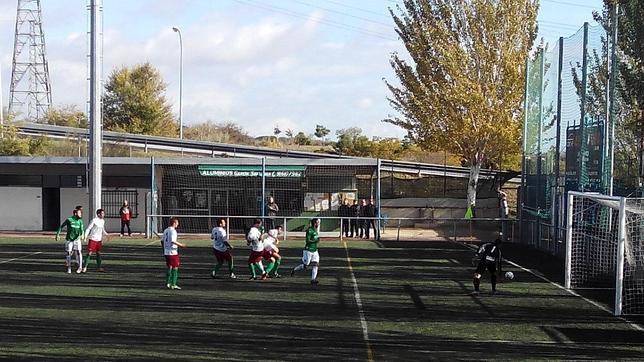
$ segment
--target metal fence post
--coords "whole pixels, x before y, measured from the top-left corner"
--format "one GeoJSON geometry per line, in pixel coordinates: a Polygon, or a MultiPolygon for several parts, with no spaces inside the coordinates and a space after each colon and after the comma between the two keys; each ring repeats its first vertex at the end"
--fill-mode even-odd
{"type": "Polygon", "coordinates": [[[398,219],[397,234],[396,242],[397,241],[401,240],[400,239],[401,220],[402,219],[398,219]]]}
{"type": "Polygon", "coordinates": [[[456,230],[456,222],[455,220],[451,220],[453,221],[453,238],[455,242],[457,241],[456,230]]]}
{"type": "Polygon", "coordinates": [[[226,220],[226,233],[229,239],[230,237],[230,219],[227,215],[226,220]]]}
{"type": "Polygon", "coordinates": [[[260,204],[261,214],[262,218],[262,222],[265,222],[265,208],[266,199],[265,195],[266,181],[266,157],[263,157],[261,166],[262,172],[261,178],[262,186],[262,198],[260,204]]]}
{"type": "Polygon", "coordinates": [[[287,219],[285,216],[283,219],[283,229],[284,235],[283,240],[287,240],[288,231],[287,224],[287,219]]]}
{"type": "Polygon", "coordinates": [[[375,240],[380,240],[380,233],[381,199],[381,159],[377,159],[377,173],[376,196],[376,213],[378,218],[376,220],[376,230],[373,231],[377,234],[374,235],[375,240]]]}

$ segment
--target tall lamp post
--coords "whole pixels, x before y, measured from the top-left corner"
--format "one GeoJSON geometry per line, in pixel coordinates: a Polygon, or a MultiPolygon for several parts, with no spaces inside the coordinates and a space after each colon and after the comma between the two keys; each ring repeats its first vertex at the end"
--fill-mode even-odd
{"type": "Polygon", "coordinates": [[[180,139],[183,139],[183,133],[182,110],[182,105],[183,83],[183,54],[182,37],[180,29],[177,27],[172,27],[174,32],[178,33],[179,37],[180,45],[180,83],[179,106],[179,112],[180,134],[180,139]]]}

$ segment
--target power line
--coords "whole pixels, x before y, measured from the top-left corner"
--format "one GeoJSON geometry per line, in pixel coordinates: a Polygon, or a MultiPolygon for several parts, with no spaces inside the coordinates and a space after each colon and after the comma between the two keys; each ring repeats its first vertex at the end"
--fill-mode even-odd
{"type": "Polygon", "coordinates": [[[597,8],[593,6],[575,3],[565,2],[566,1],[550,0],[542,0],[540,1],[547,2],[557,4],[570,6],[583,8],[592,9],[597,9],[597,8]]]}
{"type": "Polygon", "coordinates": [[[310,4],[306,2],[298,0],[290,0],[293,2],[299,3],[310,7],[322,10],[357,19],[377,24],[389,27],[393,26],[392,25],[392,24],[379,21],[350,14],[336,10],[318,6],[310,4]]]}
{"type": "Polygon", "coordinates": [[[359,7],[348,5],[344,3],[332,0],[324,0],[327,2],[341,6],[351,9],[352,9],[379,16],[384,18],[391,19],[388,13],[386,16],[385,14],[366,9],[359,7]]]}
{"type": "Polygon", "coordinates": [[[582,27],[563,23],[551,21],[543,20],[538,20],[538,23],[541,24],[541,23],[555,27],[565,28],[569,28],[572,30],[576,30],[582,27]]]}
{"type": "Polygon", "coordinates": [[[367,30],[336,21],[316,18],[312,18],[311,16],[286,9],[272,5],[262,4],[255,2],[252,0],[232,0],[245,5],[262,9],[268,11],[275,12],[302,19],[333,27],[356,32],[366,35],[392,41],[395,41],[399,39],[390,37],[384,34],[367,30]]]}

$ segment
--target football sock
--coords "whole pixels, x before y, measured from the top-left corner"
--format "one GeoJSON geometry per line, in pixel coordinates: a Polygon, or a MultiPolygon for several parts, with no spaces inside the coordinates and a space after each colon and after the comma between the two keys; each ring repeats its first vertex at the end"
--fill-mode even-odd
{"type": "Polygon", "coordinates": [[[257,263],[256,262],[256,266],[259,272],[260,270],[263,275],[265,272],[264,266],[263,265],[261,261],[257,263]]]}
{"type": "Polygon", "coordinates": [[[66,265],[67,267],[71,267],[71,257],[72,256],[68,255],[66,257],[66,265]]]}
{"type": "Polygon", "coordinates": [[[234,264],[232,260],[228,262],[229,273],[231,273],[232,275],[234,268],[234,264]]]}
{"type": "Polygon", "coordinates": [[[173,273],[172,278],[172,282],[171,284],[175,286],[177,285],[178,275],[178,268],[174,268],[172,269],[173,273]]]}
{"type": "Polygon", "coordinates": [[[478,278],[474,278],[473,281],[474,288],[477,292],[479,291],[480,281],[478,278]]]}
{"type": "Polygon", "coordinates": [[[491,279],[492,291],[496,291],[497,278],[495,274],[491,275],[491,279]]]}
{"type": "Polygon", "coordinates": [[[84,267],[87,268],[91,259],[91,255],[88,253],[85,258],[84,263],[84,267]]]}
{"type": "Polygon", "coordinates": [[[256,277],[255,264],[251,263],[250,265],[249,263],[249,267],[251,274],[251,275],[254,279],[256,277]]]}
{"type": "Polygon", "coordinates": [[[170,268],[167,269],[166,283],[171,285],[172,281],[172,274],[173,276],[172,269],[170,268]]]}
{"type": "Polygon", "coordinates": [[[100,268],[102,263],[102,259],[100,254],[97,254],[96,257],[96,263],[98,268],[100,268]]]}
{"type": "Polygon", "coordinates": [[[266,273],[269,273],[270,274],[273,270],[275,266],[275,262],[273,261],[271,261],[266,268],[266,273]]]}
{"type": "Polygon", "coordinates": [[[296,271],[301,271],[305,269],[307,267],[303,264],[301,264],[297,266],[293,269],[296,271]]]}
{"type": "Polygon", "coordinates": [[[274,274],[278,274],[278,270],[280,266],[281,262],[281,259],[277,259],[275,262],[275,266],[273,270],[274,274]]]}
{"type": "Polygon", "coordinates": [[[79,251],[76,255],[76,259],[78,263],[79,268],[82,267],[83,263],[83,258],[81,253],[79,251]]]}
{"type": "Polygon", "coordinates": [[[318,271],[318,266],[314,266],[310,269],[312,269],[311,276],[311,280],[315,280],[317,279],[318,271]]]}

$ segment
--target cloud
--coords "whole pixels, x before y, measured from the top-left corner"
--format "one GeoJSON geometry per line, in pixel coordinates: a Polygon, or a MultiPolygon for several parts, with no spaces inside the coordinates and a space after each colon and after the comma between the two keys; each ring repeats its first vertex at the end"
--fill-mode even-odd
{"type": "MultiPolygon", "coordinates": [[[[363,127],[365,134],[382,136],[399,133],[396,127],[379,123],[391,111],[386,101],[387,90],[380,78],[395,79],[388,62],[390,52],[404,48],[395,42],[322,25],[327,14],[317,11],[306,12],[307,16],[293,17],[252,7],[195,0],[161,0],[151,13],[145,10],[157,3],[147,0],[135,3],[115,1],[105,5],[104,54],[104,77],[108,77],[114,68],[149,62],[158,69],[167,85],[166,97],[178,115],[179,85],[179,37],[170,27],[181,26],[184,48],[183,117],[186,124],[208,120],[236,122],[252,135],[270,135],[277,124],[284,131],[289,128],[296,132],[312,133],[316,124],[322,124],[333,130],[354,126],[363,127]]],[[[74,10],[73,22],[67,21],[61,6],[42,4],[56,9],[47,11],[46,33],[54,102],[58,104],[76,104],[85,110],[86,92],[86,12],[84,6],[74,10]]],[[[10,52],[2,57],[4,88],[8,90],[11,60],[10,52]]],[[[0,46],[10,51],[12,46],[12,31],[0,37],[0,46]]],[[[13,20],[3,22],[0,15],[0,24],[12,30],[13,20]]],[[[14,10],[0,1],[0,11],[5,7],[14,10]]]]}
{"type": "Polygon", "coordinates": [[[370,108],[373,104],[374,103],[372,99],[367,97],[359,99],[356,102],[356,106],[360,108],[366,109],[370,108]]]}

